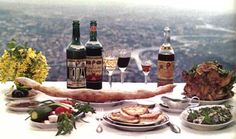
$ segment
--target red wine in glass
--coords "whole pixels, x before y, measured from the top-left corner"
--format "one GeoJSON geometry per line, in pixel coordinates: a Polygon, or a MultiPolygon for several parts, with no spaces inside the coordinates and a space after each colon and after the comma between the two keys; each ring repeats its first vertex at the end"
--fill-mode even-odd
{"type": "Polygon", "coordinates": [[[143,72],[146,73],[150,72],[151,68],[151,64],[147,63],[149,64],[143,64],[141,65],[142,67],[143,72]]]}
{"type": "Polygon", "coordinates": [[[121,68],[126,68],[128,66],[130,59],[130,57],[119,57],[118,60],[118,67],[121,68]]]}
{"type": "Polygon", "coordinates": [[[124,73],[126,69],[127,65],[128,66],[130,59],[130,55],[128,56],[126,56],[122,57],[124,56],[120,56],[119,55],[117,64],[119,68],[121,71],[121,83],[125,82],[124,81],[124,73]]]}

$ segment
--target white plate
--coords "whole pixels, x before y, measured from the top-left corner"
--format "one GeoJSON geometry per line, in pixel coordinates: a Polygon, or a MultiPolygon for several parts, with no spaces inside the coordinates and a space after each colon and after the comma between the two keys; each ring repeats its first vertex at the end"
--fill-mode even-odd
{"type": "Polygon", "coordinates": [[[124,101],[122,100],[120,101],[113,101],[101,103],[91,102],[79,101],[82,103],[88,103],[92,106],[97,107],[110,107],[120,105],[124,103],[124,101]]]}
{"type": "MultiPolygon", "coordinates": [[[[189,122],[187,120],[188,114],[189,116],[188,109],[185,110],[181,113],[180,118],[183,124],[184,125],[191,128],[198,130],[216,130],[224,128],[229,125],[233,122],[233,118],[231,118],[231,120],[225,123],[221,124],[210,125],[204,124],[200,124],[189,122]]],[[[190,109],[196,110],[201,109],[199,108],[210,107],[218,106],[225,107],[222,105],[204,105],[206,106],[201,106],[193,108],[190,109]]]]}
{"type": "Polygon", "coordinates": [[[160,109],[167,112],[176,113],[180,113],[185,109],[174,109],[165,107],[159,104],[160,105],[158,105],[160,109]]]}
{"type": "Polygon", "coordinates": [[[232,98],[228,98],[226,99],[213,101],[209,101],[201,100],[199,101],[201,105],[214,105],[221,104],[228,101],[232,100],[232,98]]]}
{"type": "Polygon", "coordinates": [[[22,107],[24,106],[20,107],[16,107],[15,105],[17,105],[27,103],[38,103],[38,101],[26,100],[14,100],[16,101],[11,101],[6,104],[7,108],[8,109],[13,111],[22,112],[26,112],[34,108],[36,106],[26,106],[22,107]]]}
{"type": "Polygon", "coordinates": [[[49,123],[35,122],[31,120],[30,119],[30,124],[32,127],[36,127],[42,129],[56,129],[57,127],[57,123],[49,123]]]}
{"type": "MultiPolygon", "coordinates": [[[[143,126],[154,125],[159,124],[163,121],[162,120],[157,118],[156,120],[149,122],[136,123],[134,124],[135,123],[130,123],[124,122],[113,120],[110,116],[111,113],[107,113],[105,117],[107,118],[107,120],[111,121],[113,123],[121,125],[132,126],[143,126]]],[[[116,111],[112,111],[114,112],[118,112],[117,109],[116,111]]],[[[164,114],[163,116],[165,116],[164,114]]]]}
{"type": "Polygon", "coordinates": [[[124,100],[124,103],[129,104],[138,104],[146,106],[150,108],[154,108],[156,104],[156,102],[146,99],[134,99],[132,100],[124,100]]]}
{"type": "Polygon", "coordinates": [[[35,90],[30,90],[29,92],[29,96],[25,97],[21,97],[17,98],[18,97],[12,97],[11,92],[12,94],[12,91],[5,94],[5,98],[9,100],[28,100],[33,99],[38,95],[39,91],[35,90]]]}
{"type": "Polygon", "coordinates": [[[105,119],[103,121],[110,126],[112,126],[118,129],[128,131],[140,132],[153,130],[159,128],[160,128],[167,124],[168,122],[169,124],[169,118],[166,114],[165,116],[164,114],[165,120],[160,123],[160,122],[147,125],[134,125],[136,124],[130,125],[126,125],[117,123],[112,121],[107,118],[107,114],[106,116],[105,114],[103,118],[105,119]]]}

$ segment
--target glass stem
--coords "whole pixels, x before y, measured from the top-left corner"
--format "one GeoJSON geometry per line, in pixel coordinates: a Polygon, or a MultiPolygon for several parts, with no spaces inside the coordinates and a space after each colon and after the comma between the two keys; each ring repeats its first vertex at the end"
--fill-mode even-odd
{"type": "Polygon", "coordinates": [[[111,89],[112,87],[112,75],[109,74],[109,83],[111,89]]]}
{"type": "Polygon", "coordinates": [[[121,71],[121,82],[123,85],[124,81],[124,73],[125,72],[121,71]]]}
{"type": "Polygon", "coordinates": [[[147,77],[149,76],[145,75],[145,84],[147,84],[147,77]]]}

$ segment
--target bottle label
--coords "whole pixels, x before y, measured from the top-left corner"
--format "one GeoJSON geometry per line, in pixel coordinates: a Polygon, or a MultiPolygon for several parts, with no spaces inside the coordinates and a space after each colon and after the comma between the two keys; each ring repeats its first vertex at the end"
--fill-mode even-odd
{"type": "Polygon", "coordinates": [[[84,49],[86,48],[82,45],[72,45],[74,44],[71,45],[69,46],[75,49],[84,49]]]}
{"type": "Polygon", "coordinates": [[[174,61],[164,61],[158,60],[157,67],[157,79],[159,79],[170,80],[174,78],[174,61]]]}
{"type": "Polygon", "coordinates": [[[87,56],[86,65],[87,66],[86,73],[86,77],[87,81],[95,82],[100,81],[102,80],[103,64],[102,66],[103,61],[102,56],[87,56]]]}
{"type": "Polygon", "coordinates": [[[94,26],[90,26],[90,32],[96,32],[97,31],[97,27],[93,25],[94,26]]]}
{"type": "Polygon", "coordinates": [[[164,45],[164,44],[160,46],[160,49],[162,52],[166,52],[167,53],[171,51],[172,50],[173,50],[172,46],[170,44],[168,45],[164,45]]]}
{"type": "Polygon", "coordinates": [[[170,80],[158,79],[157,85],[159,86],[163,86],[169,84],[173,84],[174,83],[173,80],[170,80]]]}
{"type": "Polygon", "coordinates": [[[86,66],[86,59],[67,59],[67,87],[78,88],[86,87],[86,80],[85,76],[86,76],[85,70],[86,66]]]}

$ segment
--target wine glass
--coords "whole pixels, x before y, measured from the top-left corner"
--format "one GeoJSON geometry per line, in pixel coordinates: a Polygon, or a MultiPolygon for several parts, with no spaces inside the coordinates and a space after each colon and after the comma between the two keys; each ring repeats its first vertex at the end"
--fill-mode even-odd
{"type": "Polygon", "coordinates": [[[118,66],[121,72],[121,83],[125,82],[124,81],[124,73],[129,63],[131,55],[131,51],[128,49],[121,49],[119,53],[118,62],[118,66]]]}
{"type": "Polygon", "coordinates": [[[115,70],[117,63],[117,55],[113,52],[115,51],[105,51],[104,54],[104,63],[105,67],[108,72],[109,81],[110,89],[112,86],[112,75],[114,70],[115,70]]]}
{"type": "Polygon", "coordinates": [[[151,69],[151,61],[146,59],[145,59],[143,60],[142,60],[141,64],[143,73],[144,73],[145,80],[145,84],[147,84],[147,81],[148,75],[151,69]]]}

